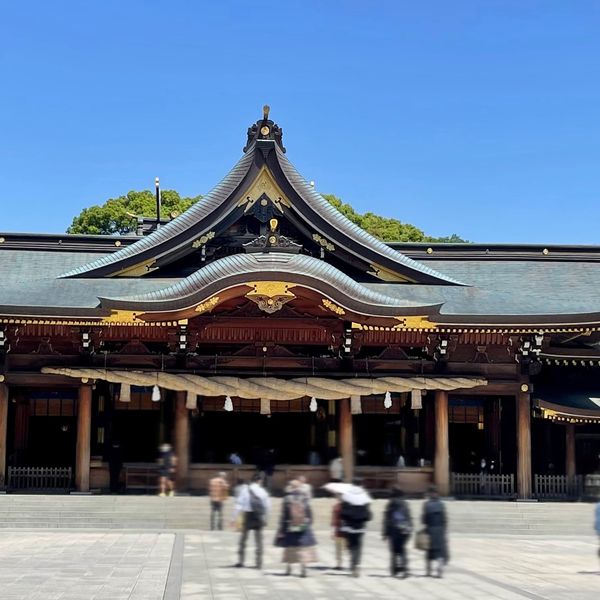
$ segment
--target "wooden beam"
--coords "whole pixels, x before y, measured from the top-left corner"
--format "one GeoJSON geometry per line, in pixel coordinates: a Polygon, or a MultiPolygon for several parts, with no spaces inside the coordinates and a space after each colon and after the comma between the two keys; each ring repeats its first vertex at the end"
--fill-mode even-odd
{"type": "Polygon", "coordinates": [[[186,391],[179,391],[175,393],[175,422],[174,441],[175,453],[177,460],[176,483],[176,489],[179,491],[185,490],[188,484],[190,457],[189,458],[190,440],[189,411],[186,407],[186,391]]]}
{"type": "Polygon", "coordinates": [[[342,458],[345,482],[351,482],[354,474],[354,452],[353,429],[353,424],[349,398],[339,399],[339,408],[340,412],[339,419],[339,431],[340,453],[342,458]]]}
{"type": "Polygon", "coordinates": [[[519,391],[516,397],[517,442],[517,494],[520,499],[527,499],[531,497],[532,493],[532,475],[531,452],[531,404],[528,384],[523,384],[522,389],[525,387],[526,391],[519,391]]]}
{"type": "Polygon", "coordinates": [[[448,496],[450,492],[449,453],[449,426],[448,403],[448,393],[438,389],[435,393],[435,449],[434,472],[434,482],[441,496],[448,496]]]}
{"type": "Polygon", "coordinates": [[[79,388],[77,436],[76,447],[75,483],[77,491],[88,492],[90,488],[90,455],[91,433],[91,414],[92,392],[91,386],[83,384],[79,388]]]}
{"type": "Polygon", "coordinates": [[[6,486],[6,468],[7,446],[7,423],[8,417],[9,387],[4,383],[0,383],[0,487],[5,488],[6,486]]]}
{"type": "Polygon", "coordinates": [[[567,477],[575,477],[576,473],[576,455],[575,432],[575,425],[569,422],[566,426],[566,473],[567,477]]]}

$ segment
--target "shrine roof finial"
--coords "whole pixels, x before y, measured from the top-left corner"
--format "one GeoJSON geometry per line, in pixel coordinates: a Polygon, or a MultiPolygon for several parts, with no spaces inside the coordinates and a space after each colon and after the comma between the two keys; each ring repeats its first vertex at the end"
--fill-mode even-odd
{"type": "Polygon", "coordinates": [[[249,128],[247,133],[248,139],[243,151],[246,152],[253,142],[261,140],[270,140],[274,141],[279,145],[283,152],[285,152],[285,148],[283,147],[282,138],[283,133],[282,129],[269,118],[270,106],[265,104],[263,107],[263,118],[259,120],[249,128]]]}

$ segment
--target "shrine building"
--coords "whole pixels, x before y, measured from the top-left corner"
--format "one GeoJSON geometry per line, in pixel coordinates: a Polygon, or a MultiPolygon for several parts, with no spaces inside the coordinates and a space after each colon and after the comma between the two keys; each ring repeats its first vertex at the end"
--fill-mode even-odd
{"type": "Polygon", "coordinates": [[[233,469],[232,476],[246,477],[267,459],[275,462],[274,488],[281,488],[286,478],[304,473],[315,486],[328,480],[328,463],[340,453],[346,478],[359,473],[374,490],[399,482],[409,494],[420,494],[434,481],[443,495],[498,497],[581,497],[600,465],[600,246],[383,243],[344,217],[299,174],[288,158],[281,128],[270,119],[267,106],[262,118],[249,128],[242,157],[216,187],[184,213],[164,223],[159,220],[141,235],[112,236],[2,233],[0,237],[0,482],[4,490],[107,490],[109,446],[117,440],[123,449],[125,492],[153,488],[158,445],[170,441],[178,458],[178,489],[201,493],[216,470],[233,469]],[[242,457],[242,466],[227,465],[232,452],[242,457]]]}

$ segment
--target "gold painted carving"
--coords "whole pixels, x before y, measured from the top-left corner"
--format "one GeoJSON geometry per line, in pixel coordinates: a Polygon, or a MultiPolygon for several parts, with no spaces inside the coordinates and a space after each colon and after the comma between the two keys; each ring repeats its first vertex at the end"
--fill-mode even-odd
{"type": "Polygon", "coordinates": [[[264,193],[279,211],[283,212],[283,206],[290,208],[292,204],[277,184],[269,170],[264,165],[255,179],[244,194],[241,200],[239,201],[238,206],[245,206],[244,212],[247,212],[264,193]]]}
{"type": "Polygon", "coordinates": [[[197,305],[194,310],[200,314],[211,311],[219,302],[219,296],[215,296],[197,305]]]}
{"type": "Polygon", "coordinates": [[[438,325],[435,323],[431,322],[427,316],[396,316],[395,319],[400,322],[392,328],[395,330],[402,329],[423,329],[428,330],[437,329],[438,325]]]}
{"type": "Polygon", "coordinates": [[[296,284],[278,281],[260,281],[258,282],[249,282],[245,284],[254,289],[246,294],[246,297],[256,303],[259,309],[269,314],[276,312],[282,308],[284,304],[296,298],[297,297],[289,289],[295,287],[296,284]]]}
{"type": "Polygon", "coordinates": [[[383,281],[392,282],[414,282],[414,280],[403,276],[395,272],[380,265],[376,264],[370,264],[372,271],[368,271],[368,274],[375,276],[383,281]]]}
{"type": "Polygon", "coordinates": [[[319,233],[314,233],[312,236],[313,240],[316,242],[325,249],[329,251],[333,251],[335,250],[335,246],[325,238],[318,234],[319,233]]]}
{"type": "Polygon", "coordinates": [[[193,242],[192,245],[193,248],[198,248],[204,245],[209,241],[213,239],[216,235],[214,231],[209,231],[193,242]]]}
{"type": "Polygon", "coordinates": [[[139,322],[138,317],[141,313],[137,313],[133,311],[125,310],[111,310],[111,315],[103,318],[101,323],[124,324],[130,324],[139,322]]]}
{"type": "Polygon", "coordinates": [[[154,259],[142,262],[120,271],[114,275],[120,277],[138,277],[143,276],[155,269],[150,268],[157,261],[154,259]]]}
{"type": "Polygon", "coordinates": [[[345,314],[345,310],[341,307],[330,300],[326,298],[322,299],[322,304],[328,309],[338,315],[343,315],[345,314]]]}

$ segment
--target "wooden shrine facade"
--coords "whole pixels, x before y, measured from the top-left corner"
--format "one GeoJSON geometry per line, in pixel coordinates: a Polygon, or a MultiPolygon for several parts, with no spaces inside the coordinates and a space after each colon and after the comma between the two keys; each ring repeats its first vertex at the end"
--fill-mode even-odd
{"type": "Polygon", "coordinates": [[[327,478],[327,463],[340,452],[347,478],[358,471],[376,482],[389,475],[417,494],[434,480],[444,494],[451,492],[451,482],[480,476],[503,477],[501,487],[526,499],[534,493],[537,478],[597,472],[600,449],[600,333],[600,248],[441,244],[384,244],[343,217],[296,172],[283,147],[281,130],[266,113],[250,130],[242,158],[216,188],[182,215],[140,237],[5,234],[0,235],[0,270],[4,279],[0,292],[0,477],[9,488],[9,470],[39,467],[72,468],[78,490],[107,487],[110,444],[119,439],[132,473],[155,460],[158,443],[171,440],[178,454],[180,486],[203,490],[206,477],[237,451],[251,470],[274,454],[280,476],[305,468],[316,483],[327,478]]]}

